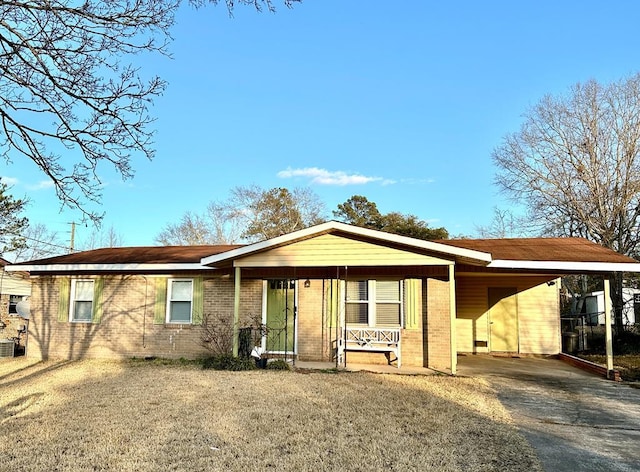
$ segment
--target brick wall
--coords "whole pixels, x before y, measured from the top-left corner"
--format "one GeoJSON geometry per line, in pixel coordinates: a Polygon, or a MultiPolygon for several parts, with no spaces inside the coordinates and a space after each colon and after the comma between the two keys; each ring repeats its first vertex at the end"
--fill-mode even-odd
{"type": "Polygon", "coordinates": [[[298,289],[298,310],[297,317],[298,343],[298,358],[303,361],[331,361],[327,347],[329,333],[325,313],[324,287],[322,280],[309,280],[310,286],[305,288],[304,281],[300,280],[297,285],[298,289]]]}
{"type": "Polygon", "coordinates": [[[429,368],[451,370],[451,336],[449,290],[449,282],[433,278],[425,279],[426,291],[426,322],[424,325],[424,365],[429,368]]]}
{"type": "MultiPolygon", "coordinates": [[[[58,276],[34,277],[29,328],[27,356],[38,358],[68,358],[91,357],[105,358],[154,356],[172,358],[193,358],[206,355],[207,351],[200,345],[201,326],[192,325],[154,324],[155,288],[154,277],[136,275],[104,276],[103,306],[104,310],[100,323],[73,323],[58,320],[59,291],[58,276]]],[[[227,278],[204,279],[204,313],[215,315],[222,321],[231,324],[233,316],[233,281],[227,278]]],[[[240,313],[243,322],[261,310],[261,280],[243,280],[240,313]]]]}
{"type": "MultiPolygon", "coordinates": [[[[72,323],[58,320],[59,292],[58,276],[34,277],[28,340],[28,356],[37,358],[120,357],[142,357],[193,358],[209,354],[200,344],[202,327],[197,325],[154,324],[155,290],[155,278],[151,276],[129,275],[105,276],[103,298],[104,312],[100,323],[72,323]]],[[[406,366],[426,366],[439,369],[450,369],[449,282],[426,278],[423,284],[420,324],[414,329],[402,329],[402,363],[406,366]]],[[[335,329],[330,329],[330,321],[327,316],[323,280],[310,280],[310,287],[304,287],[303,280],[298,283],[298,356],[299,360],[332,361],[331,343],[335,336],[335,329]]],[[[209,315],[219,323],[231,327],[234,301],[234,281],[229,278],[204,278],[204,316],[209,315]]],[[[262,316],[262,280],[243,280],[240,307],[240,326],[247,326],[262,316]]],[[[384,353],[348,352],[348,362],[382,364],[387,362],[384,353]]]]}

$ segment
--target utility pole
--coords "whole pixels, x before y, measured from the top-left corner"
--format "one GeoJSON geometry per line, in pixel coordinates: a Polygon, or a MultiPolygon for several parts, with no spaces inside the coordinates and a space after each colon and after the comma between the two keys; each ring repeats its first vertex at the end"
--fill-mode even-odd
{"type": "Polygon", "coordinates": [[[74,249],[75,233],[75,228],[76,224],[75,222],[71,222],[71,227],[70,246],[69,253],[73,253],[74,249]]]}

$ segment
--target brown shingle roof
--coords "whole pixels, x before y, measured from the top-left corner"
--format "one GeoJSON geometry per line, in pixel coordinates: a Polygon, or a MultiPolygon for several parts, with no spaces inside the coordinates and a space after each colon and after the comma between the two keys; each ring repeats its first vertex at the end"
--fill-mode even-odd
{"type": "MultiPolygon", "coordinates": [[[[514,238],[512,239],[476,239],[440,240],[434,242],[449,246],[473,250],[491,254],[493,260],[531,261],[633,263],[637,261],[584,239],[576,238],[514,238]]],[[[92,264],[170,264],[191,263],[198,264],[203,258],[242,247],[242,245],[202,245],[198,246],[161,246],[105,248],[31,261],[15,265],[92,264]]]]}
{"type": "Polygon", "coordinates": [[[198,246],[162,246],[105,248],[52,257],[24,263],[30,265],[65,264],[134,264],[138,263],[157,264],[184,263],[199,263],[202,258],[241,247],[241,245],[200,245],[198,246]]]}
{"type": "Polygon", "coordinates": [[[507,238],[505,239],[476,239],[442,240],[437,242],[447,245],[490,253],[493,260],[536,261],[583,262],[630,263],[636,262],[635,260],[582,238],[507,238]]]}

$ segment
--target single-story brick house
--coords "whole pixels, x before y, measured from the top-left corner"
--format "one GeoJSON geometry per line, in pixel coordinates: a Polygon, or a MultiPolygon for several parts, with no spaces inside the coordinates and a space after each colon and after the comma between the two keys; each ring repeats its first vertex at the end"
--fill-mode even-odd
{"type": "Polygon", "coordinates": [[[100,249],[12,265],[7,270],[29,271],[33,283],[27,355],[40,358],[115,357],[196,357],[207,353],[200,344],[203,318],[226,324],[232,328],[234,353],[238,351],[238,329],[257,317],[269,327],[261,347],[274,356],[285,354],[301,361],[387,363],[429,367],[455,373],[457,352],[501,352],[557,355],[561,349],[558,276],[570,273],[607,273],[640,271],[638,262],[580,238],[551,238],[423,241],[332,221],[261,242],[240,246],[134,247],[100,249]]]}

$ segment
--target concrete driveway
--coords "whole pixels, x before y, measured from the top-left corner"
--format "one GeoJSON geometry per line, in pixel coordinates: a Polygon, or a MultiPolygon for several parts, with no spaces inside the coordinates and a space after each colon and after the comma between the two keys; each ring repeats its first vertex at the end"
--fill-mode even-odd
{"type": "Polygon", "coordinates": [[[536,450],[545,470],[550,472],[605,471],[640,471],[640,389],[624,383],[617,383],[586,373],[555,359],[513,358],[469,355],[458,357],[458,375],[481,376],[488,380],[526,438],[536,450]]]}

